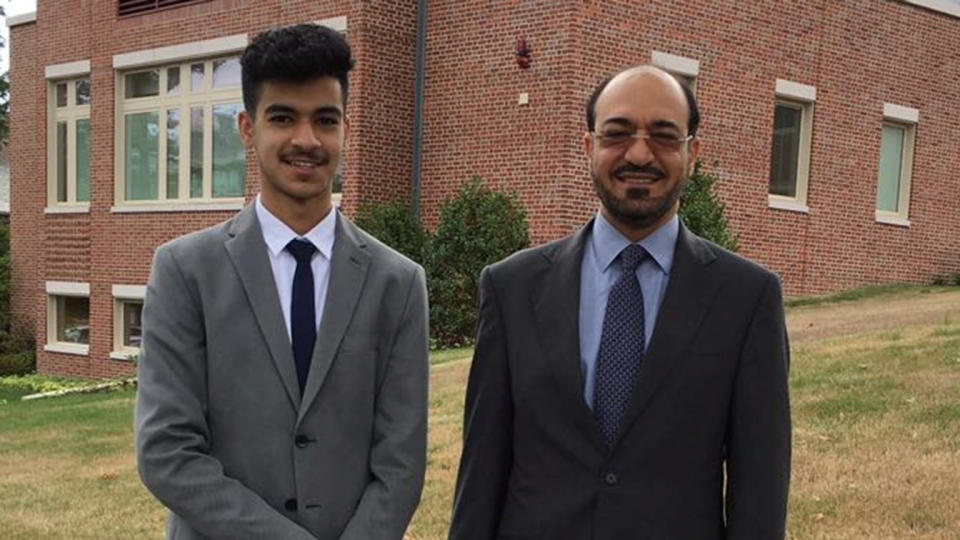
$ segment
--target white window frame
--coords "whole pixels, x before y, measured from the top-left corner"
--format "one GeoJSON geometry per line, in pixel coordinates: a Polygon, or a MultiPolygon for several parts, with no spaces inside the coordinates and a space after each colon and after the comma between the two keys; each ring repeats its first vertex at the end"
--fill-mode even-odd
{"type": "MultiPolygon", "coordinates": [[[[904,128],[904,143],[902,148],[900,178],[897,212],[883,211],[875,208],[875,221],[879,223],[909,227],[909,210],[916,127],[919,121],[919,110],[911,107],[888,103],[884,103],[883,116],[883,124],[904,128]]],[[[875,187],[879,190],[879,168],[877,174],[878,182],[875,187]]],[[[877,162],[879,167],[879,158],[877,162]]]]}
{"type": "MultiPolygon", "coordinates": [[[[89,283],[75,282],[47,281],[45,287],[47,298],[47,335],[44,350],[46,351],[87,356],[89,352],[89,344],[62,342],[57,340],[57,297],[90,297],[90,288],[89,283]]],[[[91,316],[88,311],[88,322],[91,316]]]]}
{"type": "Polygon", "coordinates": [[[696,95],[697,82],[700,71],[700,62],[695,59],[658,51],[653,51],[651,55],[651,64],[664,70],[678,78],[680,78],[687,82],[694,95],[696,95]]]}
{"type": "Polygon", "coordinates": [[[247,34],[239,34],[209,40],[115,55],[112,60],[116,78],[115,145],[115,182],[114,205],[110,210],[116,213],[239,210],[244,206],[245,194],[238,197],[212,197],[213,126],[212,109],[215,105],[242,103],[241,86],[213,89],[213,62],[224,58],[238,57],[247,44],[247,34]],[[125,200],[125,114],[156,112],[160,129],[158,136],[158,173],[157,200],[125,200]],[[198,198],[189,198],[190,182],[190,112],[192,107],[204,107],[203,173],[203,196],[198,198]],[[178,193],[176,198],[167,198],[166,111],[173,107],[179,107],[181,126],[178,193]],[[159,96],[125,99],[125,75],[159,69],[159,96]],[[166,95],[168,67],[179,66],[181,85],[179,96],[166,95]],[[200,91],[190,91],[190,65],[204,63],[204,81],[200,91]]]}
{"type": "MultiPolygon", "coordinates": [[[[76,82],[82,80],[90,80],[90,60],[82,60],[73,62],[45,66],[45,78],[47,82],[47,192],[45,213],[88,213],[90,205],[89,201],[77,201],[76,148],[76,125],[79,120],[90,120],[90,105],[76,105],[76,82]],[[57,159],[58,155],[57,124],[64,121],[67,126],[67,147],[66,151],[67,169],[67,201],[57,201],[58,175],[57,159]],[[65,84],[67,91],[67,104],[63,107],[57,107],[56,93],[58,84],[65,84]]],[[[89,190],[92,198],[93,180],[92,171],[88,174],[89,190]]],[[[87,136],[92,138],[92,133],[87,136]]]]}
{"type": "MultiPolygon", "coordinates": [[[[801,122],[796,181],[796,195],[792,197],[769,193],[768,184],[768,207],[776,209],[785,210],[809,214],[808,199],[809,177],[812,142],[814,107],[816,99],[816,88],[812,86],[781,79],[777,79],[775,85],[775,105],[784,105],[800,107],[801,113],[801,122]]],[[[774,157],[771,152],[770,161],[774,157]]]]}
{"type": "Polygon", "coordinates": [[[134,301],[143,302],[146,290],[146,286],[140,285],[112,285],[113,307],[113,331],[112,350],[109,356],[111,359],[122,360],[130,360],[134,357],[139,356],[140,348],[127,346],[123,342],[123,304],[127,302],[134,301]]]}

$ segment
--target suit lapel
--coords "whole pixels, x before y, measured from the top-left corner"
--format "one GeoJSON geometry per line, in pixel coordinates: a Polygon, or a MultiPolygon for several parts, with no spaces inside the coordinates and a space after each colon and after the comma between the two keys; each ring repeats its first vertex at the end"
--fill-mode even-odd
{"type": "Polygon", "coordinates": [[[225,246],[235,269],[238,274],[250,305],[271,355],[273,361],[294,408],[299,407],[300,398],[292,351],[273,276],[261,230],[258,223],[253,205],[248,205],[234,218],[228,229],[229,239],[225,242],[225,246]]]}
{"type": "Polygon", "coordinates": [[[657,392],[667,376],[682,362],[682,355],[693,339],[707,311],[713,302],[718,289],[718,284],[706,266],[716,258],[703,242],[681,225],[669,282],[658,316],[653,336],[640,370],[637,383],[623,421],[622,432],[625,433],[657,392]]]}
{"type": "Polygon", "coordinates": [[[326,299],[322,318],[300,409],[298,424],[303,417],[322,386],[333,362],[341,341],[354,312],[365,280],[370,262],[370,255],[365,249],[366,245],[353,225],[338,212],[326,299]]]}
{"type": "Polygon", "coordinates": [[[550,262],[540,286],[533,294],[536,322],[542,348],[547,352],[550,371],[555,378],[566,401],[571,404],[573,413],[572,420],[578,424],[599,449],[604,449],[604,443],[592,413],[584,400],[584,381],[580,366],[579,320],[581,261],[586,239],[592,227],[592,220],[586,226],[566,240],[558,244],[553,252],[546,255],[550,262]]]}

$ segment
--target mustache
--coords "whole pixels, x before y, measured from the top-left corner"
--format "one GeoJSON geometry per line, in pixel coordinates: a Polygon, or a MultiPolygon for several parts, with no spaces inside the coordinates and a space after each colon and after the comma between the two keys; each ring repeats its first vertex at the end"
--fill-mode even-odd
{"type": "Polygon", "coordinates": [[[615,168],[611,173],[614,176],[620,176],[630,174],[647,174],[656,176],[658,180],[666,175],[661,169],[652,165],[636,165],[628,163],[627,164],[621,165],[615,168]]]}

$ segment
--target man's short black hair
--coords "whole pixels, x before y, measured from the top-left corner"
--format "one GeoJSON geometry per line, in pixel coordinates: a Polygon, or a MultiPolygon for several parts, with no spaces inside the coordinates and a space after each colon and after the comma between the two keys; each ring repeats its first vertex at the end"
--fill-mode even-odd
{"type": "MultiPolygon", "coordinates": [[[[695,96],[688,83],[681,78],[675,77],[682,89],[687,102],[689,113],[687,129],[690,136],[696,136],[700,121],[700,115],[698,106],[695,96]]],[[[595,120],[596,122],[595,109],[596,103],[599,97],[614,77],[620,74],[618,73],[606,78],[597,85],[586,103],[586,123],[588,131],[593,132],[595,129],[595,120]]]]}
{"type": "Polygon", "coordinates": [[[354,64],[349,45],[340,33],[324,26],[313,24],[300,24],[269,30],[258,35],[246,48],[241,58],[242,74],[242,92],[245,109],[249,115],[254,116],[261,93],[263,82],[272,80],[284,82],[301,83],[324,77],[335,77],[340,83],[344,110],[346,108],[348,89],[348,74],[354,64]]]}

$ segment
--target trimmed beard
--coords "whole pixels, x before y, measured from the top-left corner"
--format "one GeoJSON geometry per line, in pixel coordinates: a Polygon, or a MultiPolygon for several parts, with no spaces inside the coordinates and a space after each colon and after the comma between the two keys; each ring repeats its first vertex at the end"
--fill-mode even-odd
{"type": "Polygon", "coordinates": [[[679,199],[685,181],[681,180],[664,197],[656,198],[649,197],[649,189],[640,187],[627,189],[626,199],[619,199],[607,188],[598,174],[591,170],[591,175],[595,193],[611,216],[624,225],[637,230],[647,228],[656,223],[673,208],[679,199]],[[648,204],[638,207],[629,202],[642,201],[648,204]]]}

